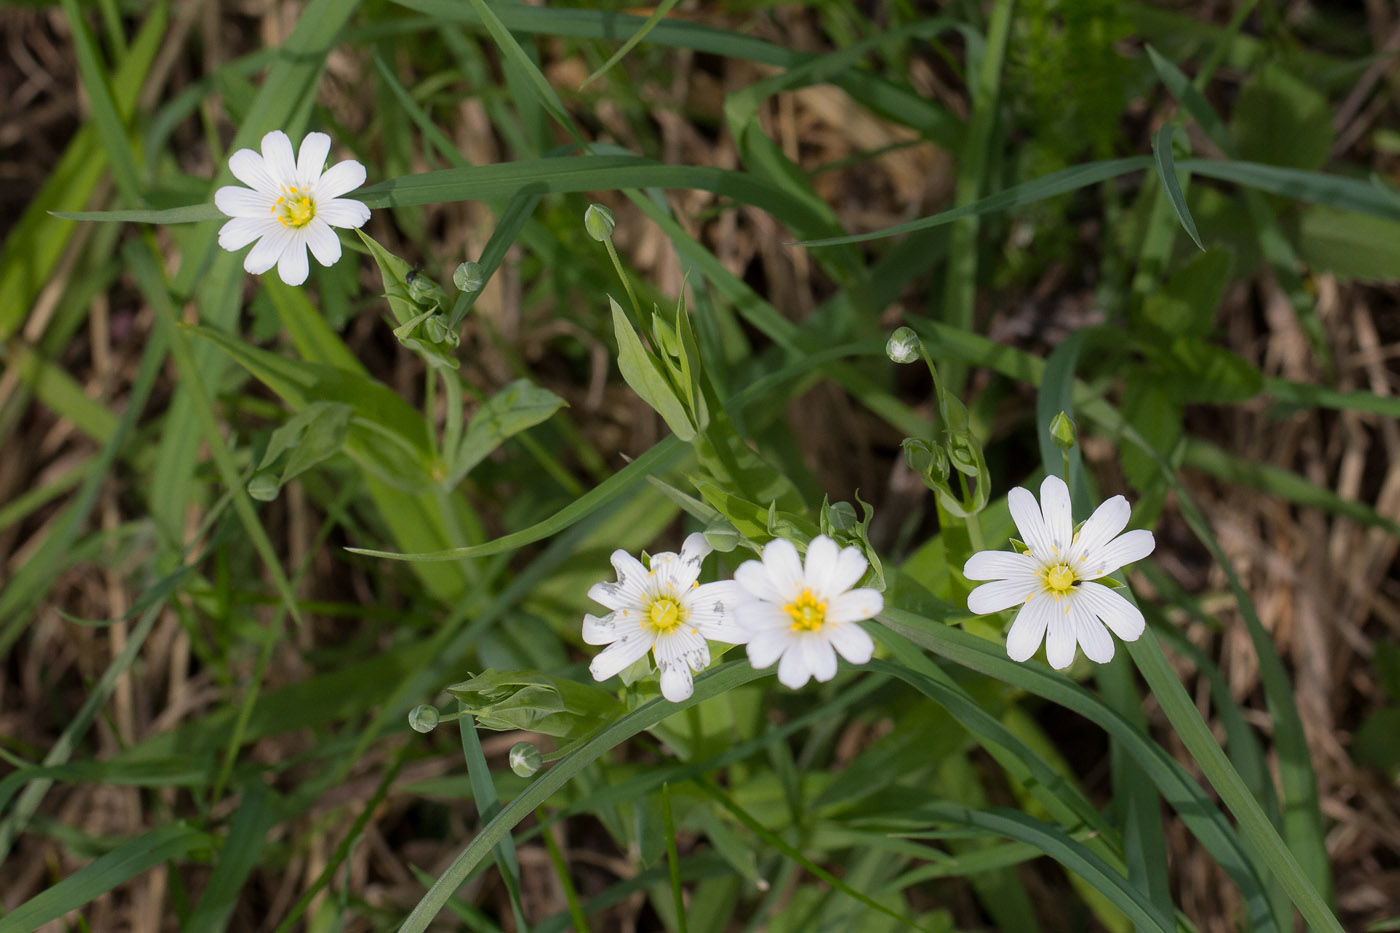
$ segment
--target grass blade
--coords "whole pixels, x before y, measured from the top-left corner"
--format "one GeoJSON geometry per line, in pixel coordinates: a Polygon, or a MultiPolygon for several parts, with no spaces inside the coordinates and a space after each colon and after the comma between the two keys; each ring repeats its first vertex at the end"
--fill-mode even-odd
{"type": "Polygon", "coordinates": [[[479,862],[527,815],[548,799],[582,769],[622,742],[673,714],[764,675],[741,662],[733,662],[708,671],[695,679],[695,691],[691,698],[681,703],[653,700],[620,718],[538,777],[479,832],[427,892],[400,927],[400,933],[422,933],[479,862]]]}
{"type": "Polygon", "coordinates": [[[1156,168],[1172,207],[1184,229],[1198,248],[1204,251],[1204,247],[1178,181],[1172,151],[1172,139],[1175,129],[1174,125],[1168,124],[1162,127],[1154,134],[1152,144],[1156,168]]]}
{"type": "Polygon", "coordinates": [[[160,863],[208,846],[208,836],[181,820],[164,825],[106,854],[0,918],[0,933],[26,933],[57,919],[160,863]]]}
{"type": "Polygon", "coordinates": [[[619,62],[656,27],[671,9],[677,4],[680,0],[663,0],[645,21],[608,60],[585,79],[578,89],[583,90],[598,77],[612,68],[619,62]]]}

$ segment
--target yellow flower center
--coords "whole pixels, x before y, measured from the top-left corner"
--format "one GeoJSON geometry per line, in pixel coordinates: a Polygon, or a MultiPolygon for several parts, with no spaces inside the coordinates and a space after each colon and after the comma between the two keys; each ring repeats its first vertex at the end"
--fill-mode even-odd
{"type": "Polygon", "coordinates": [[[299,228],[305,227],[314,218],[316,211],[315,203],[308,194],[294,186],[284,189],[284,195],[278,198],[271,210],[281,224],[288,227],[299,228]]]}
{"type": "Polygon", "coordinates": [[[1047,588],[1055,595],[1060,595],[1068,592],[1077,580],[1076,572],[1067,564],[1061,563],[1052,566],[1042,571],[1047,588]]]}
{"type": "Polygon", "coordinates": [[[647,613],[647,623],[655,631],[663,634],[672,631],[684,622],[686,613],[677,600],[667,596],[661,596],[652,601],[647,613]]]}
{"type": "Polygon", "coordinates": [[[809,589],[805,589],[794,601],[784,606],[784,611],[794,620],[791,627],[792,631],[817,631],[824,625],[827,603],[816,598],[809,589]]]}

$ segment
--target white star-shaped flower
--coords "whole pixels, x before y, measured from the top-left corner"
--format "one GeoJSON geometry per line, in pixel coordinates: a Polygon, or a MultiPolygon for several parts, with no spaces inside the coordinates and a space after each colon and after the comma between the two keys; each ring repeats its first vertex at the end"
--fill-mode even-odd
{"type": "Polygon", "coordinates": [[[811,677],[824,682],[834,678],[837,668],[836,652],[855,665],[869,662],[875,645],[858,623],[876,616],[883,608],[883,596],[872,588],[851,589],[866,571],[868,561],[857,547],[840,548],[831,538],[821,534],[808,545],[805,566],[792,542],[778,538],[765,545],[761,560],[746,561],[735,573],[735,580],[752,597],[738,606],[738,623],[748,634],[747,650],[751,665],[758,670],[779,662],[778,680],[791,689],[801,688],[811,677]]]}
{"type": "Polygon", "coordinates": [[[244,269],[251,274],[262,274],[276,265],[284,283],[300,286],[309,274],[308,247],[323,266],[330,266],[341,257],[342,246],[332,227],[359,228],[369,219],[370,209],[361,201],[339,197],[363,185],[366,178],[365,167],[355,160],[345,160],[323,171],[332,141],[328,134],[311,132],[303,140],[295,160],[289,136],[277,130],[263,136],[260,154],[250,149],[239,149],[229,160],[230,171],[249,187],[224,186],[214,194],[217,208],[231,218],[219,231],[219,245],[232,252],[257,241],[244,260],[244,269]]]}
{"type": "Polygon", "coordinates": [[[620,548],[610,557],[617,574],[617,582],[600,582],[589,589],[589,598],[612,610],[604,617],[585,615],[582,632],[586,644],[609,646],[595,657],[589,668],[596,681],[608,680],[652,651],[660,674],[661,695],[674,703],[688,699],[693,693],[693,674],[710,666],[710,652],[706,639],[737,645],[745,641],[745,633],[734,623],[733,608],[741,593],[733,581],[697,584],[702,562],[712,549],[702,533],[693,533],[685,539],[680,554],[665,552],[650,557],[650,571],[636,558],[620,548]]]}
{"type": "Polygon", "coordinates": [[[1107,663],[1116,651],[1109,630],[1125,641],[1137,640],[1146,626],[1142,613],[1115,590],[1094,581],[1149,555],[1156,545],[1151,531],[1135,530],[1120,534],[1128,522],[1131,510],[1124,496],[1115,496],[1099,506],[1076,534],[1072,518],[1070,494],[1064,480],[1048,475],[1042,484],[1039,505],[1031,491],[1017,486],[1007,495],[1011,515],[1028,550],[1024,553],[990,550],[973,553],[963,570],[969,580],[989,581],[971,591],[967,607],[980,615],[1020,606],[1007,639],[1008,656],[1017,661],[1027,661],[1045,640],[1048,663],[1060,670],[1072,664],[1077,643],[1092,662],[1107,663]]]}

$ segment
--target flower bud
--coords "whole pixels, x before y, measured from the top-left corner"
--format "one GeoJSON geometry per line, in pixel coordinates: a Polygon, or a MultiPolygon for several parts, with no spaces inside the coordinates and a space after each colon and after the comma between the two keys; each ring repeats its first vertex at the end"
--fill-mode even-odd
{"type": "Polygon", "coordinates": [[[256,473],[251,477],[246,487],[248,495],[257,501],[270,502],[277,498],[280,488],[280,483],[272,470],[264,470],[256,473]]]}
{"type": "Polygon", "coordinates": [[[454,285],[461,291],[470,293],[481,290],[485,283],[485,274],[480,264],[469,260],[458,265],[453,274],[454,285]]]}
{"type": "Polygon", "coordinates": [[[1061,410],[1052,420],[1049,426],[1049,432],[1056,445],[1067,452],[1076,445],[1076,431],[1074,423],[1065,412],[1061,410]]]}
{"type": "Polygon", "coordinates": [[[411,298],[426,310],[432,307],[444,307],[446,303],[446,294],[438,284],[431,278],[412,269],[405,278],[411,298]]]}
{"type": "Polygon", "coordinates": [[[439,343],[447,341],[449,333],[446,324],[441,315],[434,315],[423,321],[423,334],[432,342],[439,343]]]}
{"type": "Polygon", "coordinates": [[[728,521],[722,517],[716,519],[707,526],[703,533],[708,544],[716,551],[722,553],[728,553],[733,551],[740,541],[740,535],[736,528],[728,521]]]}
{"type": "Polygon", "coordinates": [[[904,364],[914,362],[919,358],[922,345],[918,335],[910,328],[905,326],[897,329],[887,341],[886,352],[889,358],[896,363],[904,364]]]}
{"type": "Polygon", "coordinates": [[[408,717],[410,726],[417,732],[425,734],[431,732],[439,722],[440,714],[437,708],[428,704],[420,704],[411,710],[408,717]]]}
{"type": "Polygon", "coordinates": [[[593,203],[586,209],[584,221],[585,229],[591,237],[600,242],[610,240],[616,225],[615,217],[609,208],[600,204],[593,203]]]}
{"type": "Polygon", "coordinates": [[[519,742],[512,746],[508,755],[509,766],[516,775],[523,778],[528,778],[538,772],[543,762],[542,754],[536,746],[527,742],[519,742]]]}
{"type": "Polygon", "coordinates": [[[830,505],[826,512],[826,519],[831,529],[840,532],[850,531],[858,526],[859,522],[853,505],[848,502],[840,501],[830,505]]]}

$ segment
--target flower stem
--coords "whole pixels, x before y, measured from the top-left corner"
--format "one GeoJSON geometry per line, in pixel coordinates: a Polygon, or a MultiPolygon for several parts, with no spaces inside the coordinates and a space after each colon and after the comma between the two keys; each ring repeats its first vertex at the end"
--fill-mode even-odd
{"type": "Polygon", "coordinates": [[[638,327],[642,316],[640,305],[629,278],[620,262],[620,258],[613,244],[610,239],[603,241],[614,267],[626,290],[635,317],[633,323],[634,327],[638,327]]]}

